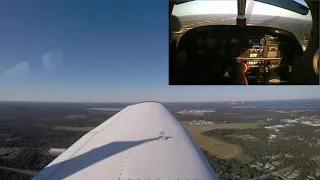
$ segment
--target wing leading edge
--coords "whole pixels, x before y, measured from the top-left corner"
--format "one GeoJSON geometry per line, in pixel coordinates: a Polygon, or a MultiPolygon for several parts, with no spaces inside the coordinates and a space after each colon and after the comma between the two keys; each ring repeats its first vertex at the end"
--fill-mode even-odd
{"type": "Polygon", "coordinates": [[[132,180],[136,179],[145,180],[186,180],[205,180],[218,179],[198,147],[184,128],[166,108],[161,103],[155,102],[145,102],[132,105],[127,107],[97,127],[86,134],[42,170],[33,180],[46,179],[85,179],[132,180]]]}

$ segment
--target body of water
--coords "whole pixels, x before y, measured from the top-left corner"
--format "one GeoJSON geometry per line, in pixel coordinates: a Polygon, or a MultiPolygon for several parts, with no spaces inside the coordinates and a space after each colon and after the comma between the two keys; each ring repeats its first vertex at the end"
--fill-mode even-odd
{"type": "Polygon", "coordinates": [[[270,101],[244,102],[243,106],[249,106],[259,108],[264,108],[283,109],[320,109],[320,99],[313,99],[311,100],[284,100],[270,101]]]}

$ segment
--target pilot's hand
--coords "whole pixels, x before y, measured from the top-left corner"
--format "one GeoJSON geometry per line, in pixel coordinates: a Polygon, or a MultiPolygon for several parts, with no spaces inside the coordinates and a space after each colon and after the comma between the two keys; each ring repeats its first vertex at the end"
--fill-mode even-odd
{"type": "Polygon", "coordinates": [[[248,83],[245,73],[248,69],[248,68],[247,64],[243,63],[237,63],[235,67],[235,73],[236,71],[235,75],[236,77],[234,83],[234,84],[241,85],[248,85],[248,83]]]}
{"type": "Polygon", "coordinates": [[[237,74],[245,74],[243,73],[247,72],[248,68],[248,65],[245,63],[237,63],[235,67],[235,70],[237,74]]]}

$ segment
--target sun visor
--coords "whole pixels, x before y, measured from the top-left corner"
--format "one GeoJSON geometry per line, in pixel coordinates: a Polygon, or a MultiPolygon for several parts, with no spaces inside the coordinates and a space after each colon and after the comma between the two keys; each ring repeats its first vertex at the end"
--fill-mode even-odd
{"type": "Polygon", "coordinates": [[[309,8],[299,3],[294,1],[295,0],[253,0],[255,1],[264,3],[279,7],[285,9],[295,12],[302,15],[307,15],[309,12],[309,8]]]}

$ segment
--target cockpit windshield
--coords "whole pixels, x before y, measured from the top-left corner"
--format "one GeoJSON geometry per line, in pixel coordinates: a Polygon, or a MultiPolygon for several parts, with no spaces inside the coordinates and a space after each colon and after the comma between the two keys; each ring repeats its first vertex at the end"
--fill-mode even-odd
{"type": "MultiPolygon", "coordinates": [[[[247,25],[252,26],[263,26],[283,29],[293,33],[296,37],[304,50],[306,49],[311,31],[312,27],[312,20],[310,10],[307,15],[303,15],[278,7],[264,3],[251,0],[247,0],[246,5],[246,13],[247,25]]],[[[231,0],[226,1],[218,0],[197,0],[177,5],[174,6],[172,14],[178,17],[182,24],[182,29],[178,32],[174,33],[178,41],[184,32],[195,27],[209,25],[235,25],[237,16],[237,0],[231,0]]],[[[307,4],[302,0],[294,0],[297,2],[307,7],[307,4]]]]}
{"type": "Polygon", "coordinates": [[[196,27],[208,25],[236,25],[237,9],[237,0],[232,0],[228,1],[216,0],[208,1],[202,0],[200,1],[193,1],[177,5],[175,5],[171,14],[176,16],[180,19],[182,26],[181,30],[175,33],[177,39],[179,40],[182,35],[188,30],[196,27]]]}

